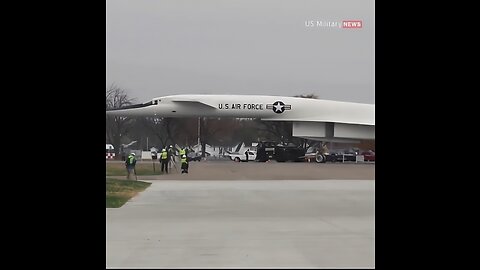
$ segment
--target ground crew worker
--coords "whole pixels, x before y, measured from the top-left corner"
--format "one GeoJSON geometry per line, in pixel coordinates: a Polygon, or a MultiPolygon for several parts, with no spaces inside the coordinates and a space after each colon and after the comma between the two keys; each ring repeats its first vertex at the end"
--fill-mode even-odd
{"type": "Polygon", "coordinates": [[[168,150],[169,160],[169,168],[171,171],[173,165],[174,167],[176,163],[175,156],[175,148],[174,150],[173,145],[170,145],[168,150]]]}
{"type": "Polygon", "coordinates": [[[249,160],[249,154],[248,150],[246,151],[245,152],[246,158],[246,162],[250,161],[249,160]]]}
{"type": "Polygon", "coordinates": [[[185,155],[186,155],[186,151],[185,148],[183,148],[179,150],[179,154],[182,158],[184,154],[185,155]]]}
{"type": "Polygon", "coordinates": [[[187,173],[188,175],[188,162],[187,157],[186,155],[182,155],[181,158],[181,166],[182,172],[180,173],[184,174],[182,173],[187,173]]]}
{"type": "Polygon", "coordinates": [[[160,156],[161,168],[161,172],[163,173],[165,167],[165,171],[168,175],[168,154],[166,150],[167,149],[162,149],[162,151],[160,156]]]}
{"type": "Polygon", "coordinates": [[[125,163],[127,171],[127,180],[129,180],[131,175],[131,174],[135,173],[135,166],[136,164],[135,153],[130,153],[128,157],[126,158],[125,163]]]}

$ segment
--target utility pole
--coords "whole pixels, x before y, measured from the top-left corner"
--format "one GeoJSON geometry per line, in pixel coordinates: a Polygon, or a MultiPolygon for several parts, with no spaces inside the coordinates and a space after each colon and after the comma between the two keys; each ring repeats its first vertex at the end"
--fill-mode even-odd
{"type": "Polygon", "coordinates": [[[197,141],[198,145],[200,145],[200,117],[198,117],[198,131],[197,136],[198,140],[197,141]]]}

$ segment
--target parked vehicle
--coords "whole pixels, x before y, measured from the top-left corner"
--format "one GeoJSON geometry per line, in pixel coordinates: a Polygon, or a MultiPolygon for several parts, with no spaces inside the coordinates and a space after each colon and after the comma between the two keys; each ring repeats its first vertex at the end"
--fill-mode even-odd
{"type": "Polygon", "coordinates": [[[306,150],[305,148],[296,145],[292,143],[288,143],[286,144],[280,144],[275,147],[275,158],[277,162],[294,161],[304,161],[303,157],[305,156],[306,150]]]}
{"type": "Polygon", "coordinates": [[[275,153],[275,148],[277,144],[276,142],[268,141],[264,141],[262,142],[258,142],[257,147],[256,156],[255,160],[256,160],[260,162],[265,162],[268,160],[274,159],[275,153]]]}
{"type": "Polygon", "coordinates": [[[338,156],[334,153],[327,153],[321,154],[318,152],[317,152],[313,154],[313,157],[317,163],[335,162],[337,162],[338,156]]]}
{"type": "Polygon", "coordinates": [[[106,159],[114,159],[115,157],[115,150],[113,145],[111,144],[106,144],[106,159]]]}
{"type": "Polygon", "coordinates": [[[301,158],[306,160],[307,161],[312,161],[312,160],[318,163],[335,162],[337,161],[337,157],[335,153],[331,153],[323,151],[321,151],[316,147],[311,147],[307,149],[307,151],[304,156],[300,157],[301,158]]]}
{"type": "Polygon", "coordinates": [[[257,155],[255,151],[248,150],[243,153],[233,153],[229,154],[231,160],[236,161],[234,162],[246,161],[246,152],[248,152],[248,159],[249,161],[253,161],[255,160],[257,155]]]}
{"type": "Polygon", "coordinates": [[[331,151],[332,159],[334,155],[334,158],[336,162],[339,162],[350,161],[355,162],[356,160],[356,156],[357,156],[356,152],[350,151],[340,150],[336,150],[338,151],[331,151]]]}
{"type": "Polygon", "coordinates": [[[191,161],[200,161],[201,159],[201,155],[194,152],[188,152],[187,155],[188,160],[191,161]]]}
{"type": "Polygon", "coordinates": [[[357,156],[362,155],[364,156],[364,161],[375,161],[375,154],[372,150],[360,152],[360,150],[354,148],[345,150],[333,150],[327,153],[322,154],[315,148],[310,147],[307,152],[302,158],[312,161],[313,160],[318,163],[333,162],[345,162],[343,161],[352,162],[357,162],[357,156]]]}
{"type": "Polygon", "coordinates": [[[270,141],[264,141],[257,144],[256,160],[260,162],[265,162],[273,159],[278,162],[293,161],[303,161],[306,152],[305,148],[298,146],[292,143],[287,143],[283,144],[270,141]]]}
{"type": "Polygon", "coordinates": [[[152,159],[152,160],[156,160],[157,159],[159,154],[158,153],[158,149],[155,147],[151,147],[150,150],[151,155],[152,159]]]}
{"type": "Polygon", "coordinates": [[[360,154],[364,156],[364,161],[369,161],[374,162],[375,160],[375,152],[371,150],[367,150],[369,151],[365,151],[360,154]]]}

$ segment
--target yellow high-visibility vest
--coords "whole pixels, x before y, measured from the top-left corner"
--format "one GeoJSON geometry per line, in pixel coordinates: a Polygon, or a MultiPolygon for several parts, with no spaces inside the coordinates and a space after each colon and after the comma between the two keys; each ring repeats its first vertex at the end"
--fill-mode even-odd
{"type": "Polygon", "coordinates": [[[164,151],[163,153],[162,151],[161,158],[162,159],[167,159],[167,155],[168,155],[166,151],[164,151]]]}

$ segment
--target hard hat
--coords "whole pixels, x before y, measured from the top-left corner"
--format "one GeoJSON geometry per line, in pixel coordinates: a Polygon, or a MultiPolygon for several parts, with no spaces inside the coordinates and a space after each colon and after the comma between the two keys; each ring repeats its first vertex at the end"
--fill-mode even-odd
{"type": "Polygon", "coordinates": [[[164,149],[163,147],[162,151],[166,151],[165,147],[164,149]]]}
{"type": "Polygon", "coordinates": [[[171,144],[170,147],[173,147],[171,144]]]}
{"type": "Polygon", "coordinates": [[[186,158],[186,155],[182,155],[183,158],[186,158]]]}
{"type": "Polygon", "coordinates": [[[131,155],[135,156],[135,153],[131,153],[131,155]]]}

